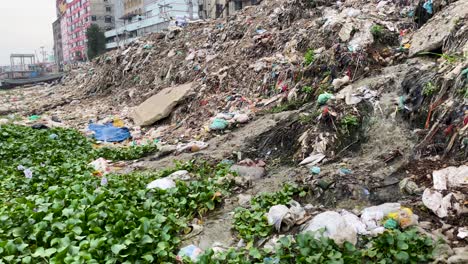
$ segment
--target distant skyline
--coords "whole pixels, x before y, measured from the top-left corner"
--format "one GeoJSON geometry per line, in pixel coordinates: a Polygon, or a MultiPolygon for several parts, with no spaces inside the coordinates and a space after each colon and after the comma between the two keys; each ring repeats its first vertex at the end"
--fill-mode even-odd
{"type": "Polygon", "coordinates": [[[44,46],[49,55],[53,55],[53,38],[52,23],[56,20],[55,5],[55,0],[0,0],[0,32],[1,36],[0,43],[0,66],[10,65],[10,53],[36,53],[42,62],[41,46],[44,46]]]}

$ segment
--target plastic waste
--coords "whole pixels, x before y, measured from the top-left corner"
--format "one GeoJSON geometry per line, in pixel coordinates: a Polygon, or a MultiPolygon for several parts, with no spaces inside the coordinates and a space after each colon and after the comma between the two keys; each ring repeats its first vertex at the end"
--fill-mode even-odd
{"type": "Polygon", "coordinates": [[[299,165],[308,165],[312,166],[319,163],[321,161],[325,158],[325,155],[321,153],[317,153],[319,154],[312,154],[308,157],[302,161],[301,161],[299,165]]]}
{"type": "Polygon", "coordinates": [[[313,219],[306,223],[305,227],[302,232],[306,232],[311,231],[316,232],[315,235],[317,237],[324,236],[334,240],[338,245],[342,245],[346,241],[347,241],[355,245],[357,242],[357,233],[354,227],[350,225],[348,225],[344,218],[339,213],[331,211],[327,211],[316,216],[313,219]],[[324,229],[326,230],[322,233],[319,231],[324,229]]]}
{"type": "Polygon", "coordinates": [[[157,188],[160,189],[165,190],[176,187],[176,183],[171,179],[167,177],[159,179],[158,179],[151,182],[147,185],[147,189],[153,189],[157,188]]]}
{"type": "Polygon", "coordinates": [[[353,227],[357,234],[366,235],[370,233],[366,230],[366,225],[362,223],[359,217],[352,213],[345,210],[341,210],[340,214],[343,218],[345,220],[346,224],[353,227]]]}
{"type": "Polygon", "coordinates": [[[384,224],[384,227],[387,229],[396,229],[398,226],[398,222],[395,220],[391,218],[387,220],[386,220],[384,224]]]}
{"type": "Polygon", "coordinates": [[[58,138],[58,135],[54,133],[52,134],[50,134],[49,137],[50,139],[54,140],[58,138]]]}
{"type": "Polygon", "coordinates": [[[425,9],[428,14],[433,14],[433,5],[432,0],[425,0],[427,1],[423,4],[423,8],[425,9]]]}
{"type": "Polygon", "coordinates": [[[281,230],[281,226],[284,220],[287,227],[288,226],[290,225],[289,220],[291,219],[284,217],[289,213],[289,209],[287,206],[283,205],[275,205],[270,208],[268,213],[267,216],[268,222],[269,224],[274,226],[274,227],[278,232],[281,230]]]}
{"type": "Polygon", "coordinates": [[[468,166],[464,165],[458,167],[453,166],[445,168],[441,170],[435,171],[433,173],[433,182],[435,190],[446,190],[448,186],[449,188],[454,187],[462,187],[462,185],[468,186],[468,166]]]}
{"type": "Polygon", "coordinates": [[[215,118],[217,118],[227,120],[231,120],[234,116],[233,114],[227,113],[218,113],[215,118]]]}
{"type": "Polygon", "coordinates": [[[112,123],[108,123],[103,125],[97,124],[89,124],[88,129],[94,132],[94,136],[96,140],[100,141],[109,142],[121,142],[131,137],[131,135],[129,129],[125,127],[115,127],[112,123]]]}
{"type": "Polygon", "coordinates": [[[330,100],[333,96],[333,95],[329,93],[323,93],[318,96],[317,102],[319,105],[323,105],[327,103],[329,99],[330,100]]]}
{"type": "Polygon", "coordinates": [[[113,121],[113,126],[116,127],[120,127],[118,128],[124,127],[124,123],[123,120],[119,119],[120,118],[115,118],[113,121]]]}
{"type": "Polygon", "coordinates": [[[284,205],[278,205],[272,206],[267,214],[267,219],[269,224],[273,226],[278,232],[282,231],[285,232],[291,229],[295,224],[298,220],[302,219],[305,215],[305,211],[300,204],[295,201],[290,201],[290,208],[284,205]]]}
{"type": "Polygon", "coordinates": [[[316,174],[320,174],[321,169],[320,168],[320,167],[313,166],[315,167],[311,167],[309,171],[311,172],[309,173],[316,174]]]}
{"type": "Polygon", "coordinates": [[[344,168],[340,168],[338,171],[340,175],[344,176],[347,175],[352,174],[352,171],[348,169],[344,168]]]}
{"type": "Polygon", "coordinates": [[[193,261],[195,262],[197,261],[199,256],[203,253],[203,250],[198,247],[194,245],[191,245],[181,248],[176,257],[177,260],[181,262],[185,256],[189,258],[193,261]]]}
{"type": "Polygon", "coordinates": [[[248,115],[246,114],[236,114],[233,119],[234,119],[235,122],[240,123],[247,123],[250,119],[248,115]]]}
{"type": "Polygon", "coordinates": [[[333,85],[335,89],[338,89],[344,85],[350,82],[350,77],[346,75],[345,76],[341,78],[337,78],[332,81],[332,85],[333,85]]]}
{"type": "Polygon", "coordinates": [[[211,131],[212,130],[222,130],[226,129],[229,123],[226,120],[218,118],[215,118],[209,127],[211,131]]]}
{"type": "Polygon", "coordinates": [[[448,216],[449,212],[449,210],[453,208],[454,206],[452,203],[452,198],[455,198],[453,193],[450,193],[443,197],[442,193],[441,193],[436,190],[434,190],[427,188],[423,193],[422,200],[423,204],[437,215],[438,217],[443,218],[448,216]]]}
{"type": "MultiPolygon", "coordinates": [[[[400,210],[401,206],[399,203],[386,203],[376,206],[374,206],[363,209],[361,213],[361,221],[366,225],[366,229],[371,232],[375,229],[382,227],[382,222],[385,216],[386,216],[390,213],[400,210]]],[[[384,231],[384,228],[379,230],[384,231]]]]}
{"type": "Polygon", "coordinates": [[[188,150],[192,151],[190,152],[196,152],[205,149],[209,146],[208,143],[207,143],[200,141],[193,141],[185,144],[181,144],[177,145],[176,150],[178,152],[184,152],[188,150]]]}
{"type": "Polygon", "coordinates": [[[387,215],[388,219],[393,219],[397,224],[399,226],[404,229],[408,227],[416,225],[418,222],[418,216],[414,214],[410,208],[403,207],[396,212],[392,212],[387,215]]]}
{"type": "Polygon", "coordinates": [[[191,178],[189,172],[186,170],[181,170],[174,172],[166,177],[173,180],[180,180],[184,181],[192,179],[191,178]]]}
{"type": "Polygon", "coordinates": [[[422,192],[422,191],[414,181],[413,181],[409,178],[404,178],[404,179],[400,181],[399,186],[400,190],[405,192],[409,194],[413,194],[417,193],[422,192]]]}
{"type": "Polygon", "coordinates": [[[107,160],[103,158],[99,158],[89,164],[91,166],[94,168],[95,173],[102,176],[108,174],[110,171],[110,167],[107,160]]]}
{"type": "Polygon", "coordinates": [[[28,117],[28,120],[31,121],[36,121],[40,119],[41,117],[38,115],[32,115],[28,117]]]}

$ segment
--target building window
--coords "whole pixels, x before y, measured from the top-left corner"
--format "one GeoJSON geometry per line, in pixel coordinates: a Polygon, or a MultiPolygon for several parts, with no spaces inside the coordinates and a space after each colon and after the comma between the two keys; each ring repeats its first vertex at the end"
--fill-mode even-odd
{"type": "Polygon", "coordinates": [[[112,23],[112,17],[110,16],[106,16],[105,19],[105,23],[112,23]]]}
{"type": "Polygon", "coordinates": [[[106,6],[106,12],[111,12],[112,10],[110,6],[106,6]]]}
{"type": "Polygon", "coordinates": [[[92,22],[93,21],[97,21],[97,17],[94,15],[92,16],[91,17],[92,22]]]}
{"type": "Polygon", "coordinates": [[[216,4],[216,18],[220,18],[222,16],[224,9],[223,5],[221,4],[216,4]]]}
{"type": "Polygon", "coordinates": [[[241,10],[242,8],[242,1],[235,1],[234,3],[235,5],[234,6],[235,10],[241,10]]]}

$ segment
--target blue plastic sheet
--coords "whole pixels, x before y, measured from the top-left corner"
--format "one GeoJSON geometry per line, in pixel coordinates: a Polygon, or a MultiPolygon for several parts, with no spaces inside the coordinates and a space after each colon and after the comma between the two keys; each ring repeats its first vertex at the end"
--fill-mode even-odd
{"type": "Polygon", "coordinates": [[[428,0],[423,4],[423,8],[427,10],[425,11],[429,14],[433,14],[433,5],[432,0],[428,0]]]}
{"type": "Polygon", "coordinates": [[[96,140],[100,141],[111,142],[121,142],[131,137],[131,135],[128,128],[124,127],[114,127],[112,123],[102,125],[98,124],[89,124],[88,129],[94,132],[94,136],[96,140]]]}

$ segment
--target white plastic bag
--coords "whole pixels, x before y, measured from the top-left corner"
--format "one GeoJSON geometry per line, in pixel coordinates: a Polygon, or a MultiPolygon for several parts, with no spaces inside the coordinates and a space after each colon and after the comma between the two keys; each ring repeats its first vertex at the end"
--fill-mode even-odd
{"type": "Polygon", "coordinates": [[[147,189],[152,189],[159,188],[157,189],[167,190],[167,189],[176,187],[176,183],[172,180],[167,177],[165,178],[163,178],[155,180],[151,182],[147,185],[147,189]]]}

